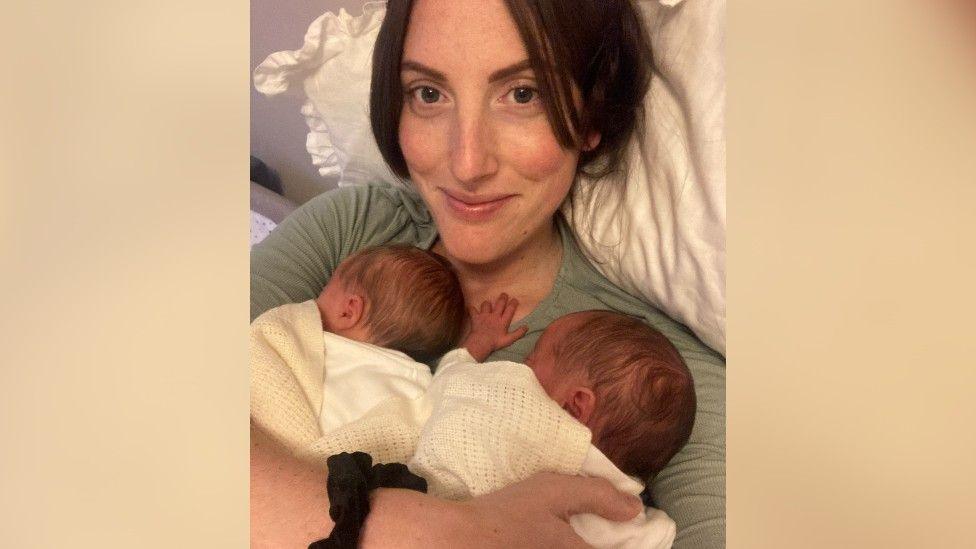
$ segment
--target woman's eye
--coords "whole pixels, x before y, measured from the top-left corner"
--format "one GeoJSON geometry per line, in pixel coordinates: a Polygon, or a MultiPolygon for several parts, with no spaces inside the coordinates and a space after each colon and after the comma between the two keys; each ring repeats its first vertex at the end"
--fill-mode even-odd
{"type": "Polygon", "coordinates": [[[537,97],[537,92],[535,89],[528,87],[517,87],[512,89],[510,93],[514,102],[521,104],[527,104],[537,97]]]}
{"type": "Polygon", "coordinates": [[[421,86],[415,90],[416,96],[424,103],[429,104],[436,103],[440,99],[441,95],[439,91],[433,88],[426,86],[421,86]]]}

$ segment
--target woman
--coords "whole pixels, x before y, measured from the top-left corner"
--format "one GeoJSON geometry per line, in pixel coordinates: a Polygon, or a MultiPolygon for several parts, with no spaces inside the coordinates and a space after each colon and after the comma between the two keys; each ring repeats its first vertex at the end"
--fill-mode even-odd
{"type": "MultiPolygon", "coordinates": [[[[449,259],[458,271],[468,303],[479,303],[504,291],[521,303],[515,322],[529,326],[526,336],[489,359],[522,361],[548,323],[567,312],[591,309],[610,309],[644,317],[673,341],[695,375],[700,409],[690,444],[652,483],[653,500],[679,523],[676,547],[724,547],[724,363],[717,356],[664,315],[613,286],[583,258],[558,210],[579,172],[604,173],[619,167],[621,150],[633,130],[648,83],[650,56],[637,13],[628,1],[506,0],[391,0],[375,49],[371,102],[372,129],[385,159],[397,175],[409,179],[417,194],[384,188],[346,188],[319,196],[298,210],[252,253],[252,318],[274,305],[314,298],[342,257],[366,245],[403,242],[435,250],[449,259]]],[[[583,546],[564,520],[573,513],[595,512],[620,521],[636,514],[636,503],[599,480],[542,475],[465,503],[448,502],[414,492],[377,489],[364,531],[365,546],[583,546]]],[[[252,544],[278,547],[303,545],[326,535],[331,527],[323,474],[290,459],[259,432],[252,440],[252,544]]]]}

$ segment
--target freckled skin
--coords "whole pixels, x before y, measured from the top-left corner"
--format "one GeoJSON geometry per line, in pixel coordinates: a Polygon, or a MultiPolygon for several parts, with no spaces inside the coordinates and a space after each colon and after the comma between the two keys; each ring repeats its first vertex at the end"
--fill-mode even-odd
{"type": "Polygon", "coordinates": [[[574,181],[579,151],[564,148],[556,141],[539,97],[525,105],[512,98],[532,95],[512,92],[515,86],[535,87],[534,75],[529,69],[509,78],[489,84],[489,74],[527,59],[527,54],[516,28],[501,0],[419,0],[414,6],[404,46],[403,60],[417,62],[445,74],[446,82],[433,81],[429,76],[406,70],[400,76],[407,94],[400,122],[399,139],[412,181],[429,207],[448,255],[458,261],[475,265],[517,256],[517,252],[554,236],[553,216],[574,181]],[[473,196],[512,196],[500,210],[488,220],[473,222],[457,217],[447,203],[444,191],[473,196]],[[416,86],[428,86],[423,92],[408,94],[416,86]]]}

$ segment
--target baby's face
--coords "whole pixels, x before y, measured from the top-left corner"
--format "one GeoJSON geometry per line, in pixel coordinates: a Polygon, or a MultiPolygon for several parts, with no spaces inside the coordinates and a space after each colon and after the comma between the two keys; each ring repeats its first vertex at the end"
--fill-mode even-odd
{"type": "Polygon", "coordinates": [[[323,328],[328,331],[334,331],[337,321],[342,309],[346,292],[344,287],[338,276],[333,276],[329,281],[316,300],[318,306],[323,320],[323,328]]]}

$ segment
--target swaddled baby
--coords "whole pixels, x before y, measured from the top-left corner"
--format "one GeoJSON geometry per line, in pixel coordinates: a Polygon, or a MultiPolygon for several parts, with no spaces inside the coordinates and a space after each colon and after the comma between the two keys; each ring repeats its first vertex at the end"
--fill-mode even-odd
{"type": "Polygon", "coordinates": [[[432,361],[455,346],[460,337],[466,314],[460,285],[452,267],[443,257],[411,246],[393,245],[363,249],[345,259],[336,269],[316,300],[280,306],[267,311],[252,322],[250,332],[251,394],[251,419],[296,453],[307,453],[322,434],[355,420],[377,404],[392,397],[416,398],[431,379],[430,368],[420,362],[432,361]]]}
{"type": "MultiPolygon", "coordinates": [[[[432,327],[455,313],[430,314],[455,298],[463,316],[460,287],[431,290],[427,276],[412,276],[419,267],[440,270],[457,284],[448,263],[434,254],[411,248],[388,247],[365,250],[343,262],[317,301],[275,308],[252,323],[252,415],[255,421],[297,452],[322,458],[343,451],[365,450],[378,462],[401,461],[428,480],[432,494],[459,499],[490,492],[541,471],[602,476],[635,496],[643,486],[628,475],[650,476],[660,469],[688,439],[696,405],[689,372],[668,340],[639,321],[614,313],[592,311],[563,316],[545,330],[524,365],[511,362],[477,363],[523,334],[507,330],[518,303],[503,297],[472,314],[472,327],[463,347],[443,356],[435,376],[405,353],[420,358],[435,356],[449,346],[461,323],[441,327],[445,338],[414,345],[423,339],[411,330],[433,335],[432,327]],[[419,310],[425,315],[420,323],[410,317],[419,310]],[[376,345],[400,345],[401,352],[376,345]]],[[[572,517],[573,528],[590,544],[605,547],[669,547],[675,526],[662,512],[653,509],[628,523],[614,523],[589,514],[572,517]]]]}

